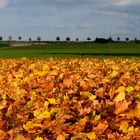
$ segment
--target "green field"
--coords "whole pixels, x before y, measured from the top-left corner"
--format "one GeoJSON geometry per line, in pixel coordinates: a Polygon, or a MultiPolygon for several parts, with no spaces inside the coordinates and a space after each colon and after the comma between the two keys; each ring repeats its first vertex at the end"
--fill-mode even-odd
{"type": "Polygon", "coordinates": [[[44,45],[37,45],[18,47],[9,47],[8,44],[4,44],[0,43],[0,58],[18,58],[22,57],[33,58],[42,58],[58,57],[62,58],[81,57],[79,58],[88,57],[140,57],[140,44],[132,43],[114,43],[104,44],[86,43],[52,43],[44,45]]]}

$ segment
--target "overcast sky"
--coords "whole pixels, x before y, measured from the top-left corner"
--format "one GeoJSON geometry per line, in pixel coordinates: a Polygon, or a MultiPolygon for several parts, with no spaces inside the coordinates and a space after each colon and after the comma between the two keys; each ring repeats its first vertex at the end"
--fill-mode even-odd
{"type": "Polygon", "coordinates": [[[112,36],[115,40],[118,36],[125,40],[125,37],[128,37],[132,39],[136,37],[140,39],[140,0],[0,0],[0,34],[6,39],[9,35],[13,36],[16,40],[20,34],[24,38],[22,39],[27,39],[31,36],[35,40],[37,36],[41,36],[45,40],[55,40],[56,36],[60,36],[61,40],[64,40],[68,35],[74,40],[77,36],[81,40],[86,39],[89,35],[93,40],[97,37],[103,37],[108,38],[106,37],[112,36]]]}

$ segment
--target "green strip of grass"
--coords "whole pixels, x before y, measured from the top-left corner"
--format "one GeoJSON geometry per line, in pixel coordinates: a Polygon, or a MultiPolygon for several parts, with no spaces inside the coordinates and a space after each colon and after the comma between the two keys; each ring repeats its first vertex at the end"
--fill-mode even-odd
{"type": "Polygon", "coordinates": [[[38,45],[40,44],[36,45],[21,47],[8,47],[8,44],[4,45],[5,44],[0,44],[0,58],[19,58],[23,57],[32,58],[41,58],[60,57],[65,58],[78,57],[82,58],[89,57],[140,57],[140,44],[130,43],[117,43],[103,44],[85,43],[84,44],[78,43],[53,43],[55,44],[38,45]]]}

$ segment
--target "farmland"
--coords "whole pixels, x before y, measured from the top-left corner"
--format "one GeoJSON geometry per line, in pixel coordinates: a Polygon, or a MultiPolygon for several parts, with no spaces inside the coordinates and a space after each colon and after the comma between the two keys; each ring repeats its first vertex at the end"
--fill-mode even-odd
{"type": "Polygon", "coordinates": [[[25,46],[21,47],[8,47],[8,45],[6,45],[0,44],[0,58],[18,58],[22,57],[33,58],[47,58],[54,57],[65,58],[78,57],[82,58],[89,57],[130,57],[139,57],[140,55],[140,44],[132,43],[114,43],[104,44],[86,43],[49,43],[45,45],[38,44],[38,45],[25,46]]]}

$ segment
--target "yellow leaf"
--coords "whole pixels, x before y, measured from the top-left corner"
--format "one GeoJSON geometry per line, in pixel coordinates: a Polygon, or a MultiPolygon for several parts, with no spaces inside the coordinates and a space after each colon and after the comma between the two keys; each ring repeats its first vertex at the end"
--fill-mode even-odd
{"type": "Polygon", "coordinates": [[[128,122],[124,120],[125,121],[121,121],[119,129],[124,133],[127,133],[128,126],[128,122]]]}
{"type": "Polygon", "coordinates": [[[43,138],[42,137],[38,137],[34,140],[43,140],[43,138]]]}
{"type": "Polygon", "coordinates": [[[35,69],[34,74],[37,75],[41,77],[47,74],[49,72],[45,71],[40,71],[36,70],[35,69]]]}
{"type": "Polygon", "coordinates": [[[43,111],[39,110],[35,110],[37,111],[34,111],[34,115],[36,118],[41,120],[45,118],[50,118],[50,112],[48,112],[48,110],[43,111]]]}
{"type": "Polygon", "coordinates": [[[62,72],[59,76],[59,79],[63,79],[64,75],[62,72]]]}
{"type": "Polygon", "coordinates": [[[134,131],[134,127],[132,126],[128,128],[128,132],[133,132],[134,131]]]}
{"type": "Polygon", "coordinates": [[[58,134],[57,140],[65,140],[65,137],[64,136],[60,134],[59,136],[58,134]]]}
{"type": "Polygon", "coordinates": [[[100,121],[101,117],[101,115],[97,115],[95,116],[93,121],[95,125],[100,121]]]}
{"type": "Polygon", "coordinates": [[[71,101],[71,102],[76,103],[78,102],[75,98],[74,96],[71,101]]]}
{"type": "Polygon", "coordinates": [[[125,87],[123,86],[121,86],[115,91],[120,92],[125,92],[125,87]]]}
{"type": "Polygon", "coordinates": [[[54,107],[50,110],[50,114],[56,113],[60,110],[62,109],[54,107]]]}
{"type": "Polygon", "coordinates": [[[47,99],[50,104],[57,104],[57,102],[55,98],[49,98],[47,99]]]}
{"type": "Polygon", "coordinates": [[[56,70],[52,70],[50,73],[50,75],[57,76],[58,75],[58,71],[56,70]]]}
{"type": "Polygon", "coordinates": [[[67,94],[62,98],[65,100],[67,100],[68,99],[69,101],[69,96],[67,94]]]}
{"type": "Polygon", "coordinates": [[[89,133],[87,133],[87,135],[88,139],[93,140],[95,140],[97,138],[95,133],[93,132],[89,133]]]}
{"type": "Polygon", "coordinates": [[[33,129],[36,128],[42,128],[43,126],[43,125],[39,123],[35,123],[31,121],[27,121],[27,123],[25,124],[23,124],[23,128],[29,133],[35,133],[37,131],[33,129]]]}
{"type": "Polygon", "coordinates": [[[7,97],[7,95],[6,94],[2,94],[2,98],[4,101],[7,97]]]}
{"type": "Polygon", "coordinates": [[[89,100],[94,101],[96,99],[96,95],[91,95],[89,98],[89,100]]]}
{"type": "Polygon", "coordinates": [[[111,79],[112,78],[116,77],[119,73],[119,72],[114,70],[110,75],[111,79]]]}
{"type": "Polygon", "coordinates": [[[135,89],[131,86],[128,86],[126,89],[127,92],[130,93],[135,89]]]}
{"type": "Polygon", "coordinates": [[[48,109],[49,102],[47,101],[45,101],[44,104],[45,109],[48,109]]]}
{"type": "Polygon", "coordinates": [[[124,100],[125,98],[125,92],[119,92],[117,96],[115,97],[114,102],[118,102],[124,100]]]}
{"type": "Polygon", "coordinates": [[[49,68],[48,64],[43,65],[43,69],[42,67],[43,71],[49,70],[49,68]]]}

